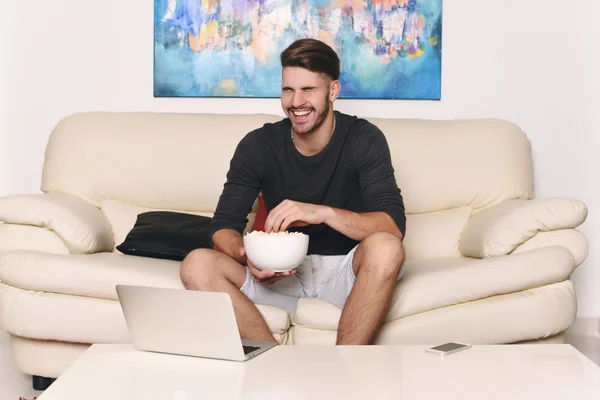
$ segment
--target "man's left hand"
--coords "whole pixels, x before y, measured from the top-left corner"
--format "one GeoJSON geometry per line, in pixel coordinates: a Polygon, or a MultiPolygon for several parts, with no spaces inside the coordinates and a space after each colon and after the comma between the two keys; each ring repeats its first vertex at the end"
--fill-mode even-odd
{"type": "Polygon", "coordinates": [[[281,232],[286,231],[288,227],[299,226],[306,226],[310,224],[319,224],[324,223],[327,217],[333,213],[333,209],[327,206],[310,204],[289,200],[284,200],[268,214],[265,224],[265,230],[267,233],[274,232],[281,232]]]}

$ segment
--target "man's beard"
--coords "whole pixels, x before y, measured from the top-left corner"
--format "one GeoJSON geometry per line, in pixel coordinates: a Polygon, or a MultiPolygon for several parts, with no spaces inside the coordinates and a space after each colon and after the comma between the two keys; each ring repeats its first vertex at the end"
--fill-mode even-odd
{"type": "MultiPolygon", "coordinates": [[[[309,135],[313,133],[319,129],[324,122],[331,108],[331,104],[330,103],[327,99],[329,98],[329,89],[325,98],[325,106],[322,112],[320,112],[317,116],[315,124],[311,129],[305,132],[300,133],[304,135],[309,135]]],[[[290,110],[290,112],[292,112],[293,113],[294,112],[290,110]]],[[[316,113],[316,108],[315,111],[316,113]]]]}

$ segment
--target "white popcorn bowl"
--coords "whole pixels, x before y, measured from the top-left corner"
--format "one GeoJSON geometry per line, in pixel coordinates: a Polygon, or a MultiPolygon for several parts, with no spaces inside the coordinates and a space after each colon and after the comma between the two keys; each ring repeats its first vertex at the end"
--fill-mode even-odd
{"type": "Polygon", "coordinates": [[[309,235],[299,233],[277,234],[267,234],[263,232],[252,232],[243,236],[243,242],[247,258],[255,267],[261,270],[272,270],[276,272],[282,272],[289,271],[300,265],[308,253],[309,235]]]}

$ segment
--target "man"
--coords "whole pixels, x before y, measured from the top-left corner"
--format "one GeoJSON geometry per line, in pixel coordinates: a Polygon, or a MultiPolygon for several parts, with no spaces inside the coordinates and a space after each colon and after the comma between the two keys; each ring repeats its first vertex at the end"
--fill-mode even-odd
{"type": "Polygon", "coordinates": [[[402,242],[405,232],[405,217],[403,199],[395,180],[389,149],[383,133],[370,122],[332,110],[340,91],[338,55],[327,45],[317,40],[303,39],[293,43],[281,54],[282,74],[281,103],[287,118],[274,124],[267,124],[245,136],[237,146],[214,217],[213,249],[196,249],[181,264],[181,277],[186,289],[225,292],[231,296],[241,336],[246,339],[275,340],[255,304],[268,304],[280,307],[292,313],[300,296],[320,298],[343,309],[338,329],[337,344],[372,344],[386,316],[397,281],[401,275],[404,256],[402,242]],[[304,262],[294,271],[282,273],[258,270],[245,257],[242,236],[252,205],[261,190],[269,213],[265,223],[265,232],[299,231],[310,235],[309,253],[304,262]]]}

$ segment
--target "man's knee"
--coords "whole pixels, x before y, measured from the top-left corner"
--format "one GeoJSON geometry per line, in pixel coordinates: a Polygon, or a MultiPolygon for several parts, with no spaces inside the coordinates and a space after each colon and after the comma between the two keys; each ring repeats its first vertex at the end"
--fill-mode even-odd
{"type": "Polygon", "coordinates": [[[402,240],[393,234],[386,232],[375,232],[362,240],[357,249],[358,256],[357,259],[357,269],[364,267],[372,268],[374,273],[381,273],[387,275],[397,275],[404,261],[404,250],[402,240]]]}
{"type": "Polygon", "coordinates": [[[181,263],[180,268],[180,275],[182,282],[187,289],[202,290],[206,290],[210,289],[211,284],[214,280],[219,278],[219,271],[216,267],[216,260],[217,256],[215,251],[211,249],[196,249],[189,253],[181,263]]]}

